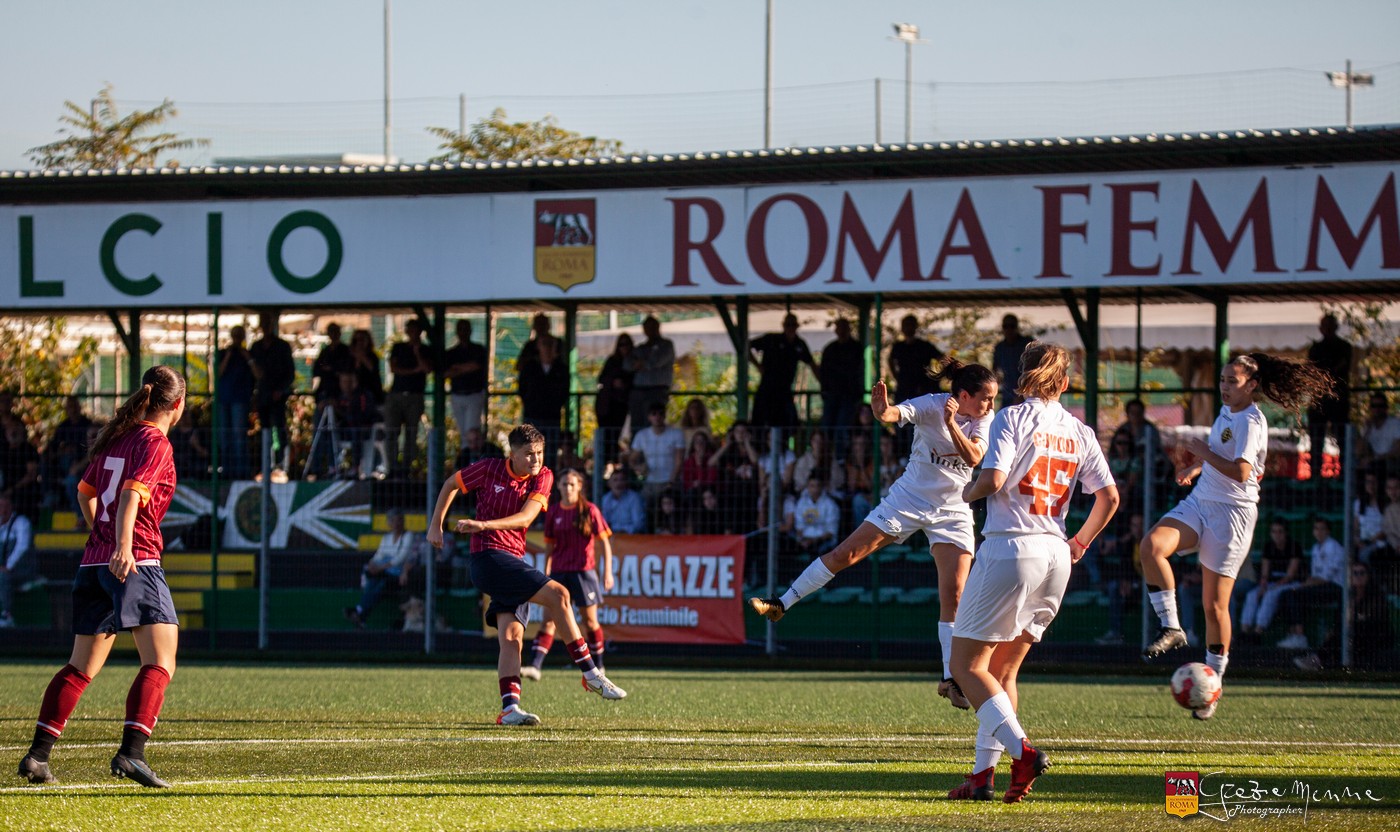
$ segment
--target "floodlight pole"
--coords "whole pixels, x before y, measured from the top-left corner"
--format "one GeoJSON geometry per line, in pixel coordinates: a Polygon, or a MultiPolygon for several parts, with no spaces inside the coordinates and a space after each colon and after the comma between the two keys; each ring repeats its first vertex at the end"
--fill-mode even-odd
{"type": "Polygon", "coordinates": [[[894,23],[893,27],[896,34],[890,39],[904,43],[906,54],[905,127],[905,144],[912,144],[913,106],[913,45],[928,42],[919,38],[919,29],[917,25],[909,23],[894,23]]]}
{"type": "Polygon", "coordinates": [[[384,42],[383,52],[384,58],[384,133],[383,141],[384,151],[384,164],[388,166],[392,157],[392,108],[391,85],[391,35],[392,29],[391,0],[384,0],[384,22],[383,26],[384,42]]]}
{"type": "Polygon", "coordinates": [[[1373,73],[1359,73],[1353,72],[1353,63],[1349,58],[1345,63],[1345,72],[1331,72],[1325,73],[1334,87],[1345,88],[1345,124],[1347,130],[1354,130],[1353,105],[1353,89],[1358,86],[1374,86],[1375,81],[1373,73]]]}
{"type": "Polygon", "coordinates": [[[767,0],[766,11],[765,84],[764,113],[764,130],[763,145],[765,149],[772,148],[773,79],[773,56],[774,34],[773,20],[774,14],[774,0],[767,0]]]}

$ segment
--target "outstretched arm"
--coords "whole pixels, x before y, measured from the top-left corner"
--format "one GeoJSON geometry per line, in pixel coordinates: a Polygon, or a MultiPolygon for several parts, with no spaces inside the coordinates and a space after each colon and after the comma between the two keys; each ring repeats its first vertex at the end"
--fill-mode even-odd
{"type": "Polygon", "coordinates": [[[428,521],[427,538],[430,544],[436,548],[442,548],[443,542],[443,526],[448,511],[459,490],[457,484],[457,476],[455,473],[446,480],[440,490],[435,506],[432,518],[428,521]]]}

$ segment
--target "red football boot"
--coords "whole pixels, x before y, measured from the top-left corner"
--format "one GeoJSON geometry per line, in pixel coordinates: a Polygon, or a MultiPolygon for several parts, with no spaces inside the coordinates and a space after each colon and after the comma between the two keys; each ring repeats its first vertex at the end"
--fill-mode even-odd
{"type": "Polygon", "coordinates": [[[968,775],[964,782],[950,791],[947,796],[951,800],[973,800],[990,801],[994,793],[994,767],[989,767],[983,771],[968,775]]]}
{"type": "Polygon", "coordinates": [[[1051,766],[1048,757],[1045,753],[1034,748],[1023,738],[1021,758],[1013,761],[1011,769],[1011,784],[1003,796],[1003,801],[1007,803],[1020,802],[1025,795],[1030,793],[1032,784],[1036,778],[1044,773],[1051,766]]]}

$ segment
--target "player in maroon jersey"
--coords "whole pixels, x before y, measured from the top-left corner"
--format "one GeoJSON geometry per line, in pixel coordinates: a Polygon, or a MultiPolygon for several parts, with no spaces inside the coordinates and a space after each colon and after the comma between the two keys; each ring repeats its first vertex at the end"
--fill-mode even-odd
{"type": "MultiPolygon", "coordinates": [[[[604,634],[596,614],[603,591],[611,591],[614,584],[610,538],[611,530],[598,507],[583,497],[584,479],[579,471],[569,468],[561,476],[558,489],[562,501],[548,508],[545,523],[545,538],[549,547],[545,572],[568,589],[573,602],[582,610],[589,648],[597,665],[601,668],[604,649],[604,634]],[[601,588],[595,553],[595,539],[601,543],[603,554],[601,588]]],[[[540,679],[544,661],[555,639],[555,624],[547,619],[534,640],[531,663],[521,668],[521,676],[535,680],[540,679]]]]}
{"type": "Polygon", "coordinates": [[[186,384],[181,374],[166,366],[154,366],[144,374],[142,387],[121,406],[93,443],[89,464],[78,486],[80,507],[91,530],[73,588],[73,650],[68,664],[54,676],[43,697],[32,746],[19,765],[19,775],[34,783],[56,783],[49,766],[49,756],[86,687],[102,668],[121,629],[132,631],[142,664],[128,695],[121,747],[109,765],[113,776],[130,778],[144,786],[162,788],[169,785],[152,771],[145,759],[144,747],[157,721],[175,665],[178,636],[178,620],[161,565],[163,541],[159,527],[176,487],[176,472],[168,432],[184,413],[186,384]]]}
{"type": "Polygon", "coordinates": [[[530,602],[541,606],[566,636],[569,653],[583,673],[583,687],[608,699],[623,699],[627,693],[615,685],[598,669],[573,617],[570,592],[525,562],[525,532],[547,505],[554,474],[543,465],[544,437],[534,426],[525,423],[512,430],[508,437],[510,450],[508,459],[483,459],[453,474],[442,486],[428,528],[428,540],[434,547],[442,547],[442,530],[449,507],[457,494],[477,490],[476,519],[457,521],[456,532],[472,534],[470,572],[474,586],[492,598],[485,617],[497,625],[500,648],[498,671],[502,708],[496,723],[504,725],[538,725],[539,717],[520,709],[521,646],[530,602]]]}

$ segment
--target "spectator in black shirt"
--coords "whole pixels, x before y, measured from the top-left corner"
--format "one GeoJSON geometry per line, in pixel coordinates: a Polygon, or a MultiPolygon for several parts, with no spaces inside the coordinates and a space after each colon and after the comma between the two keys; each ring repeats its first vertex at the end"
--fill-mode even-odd
{"type": "Polygon", "coordinates": [[[407,340],[395,343],[390,352],[389,365],[394,377],[386,399],[384,414],[389,467],[405,475],[410,471],[417,452],[417,433],[425,407],[425,394],[428,375],[433,369],[430,349],[422,340],[424,328],[421,320],[414,318],[407,321],[404,330],[407,340]],[[402,463],[398,463],[400,455],[399,438],[401,430],[404,436],[402,448],[402,463]]]}
{"type": "Polygon", "coordinates": [[[561,345],[558,338],[536,340],[535,360],[519,363],[518,390],[521,402],[523,422],[534,425],[545,436],[545,460],[554,460],[558,449],[562,424],[562,412],[567,403],[569,395],[569,375],[567,363],[557,351],[561,345]]]}
{"type": "Polygon", "coordinates": [[[482,345],[471,341],[472,327],[470,320],[462,319],[456,323],[457,343],[444,354],[445,374],[449,380],[451,393],[450,402],[453,416],[460,434],[464,435],[470,428],[482,426],[486,407],[487,370],[488,356],[486,348],[482,345]]]}
{"type": "Polygon", "coordinates": [[[172,450],[177,476],[182,480],[206,479],[208,475],[210,454],[201,435],[201,429],[198,423],[200,409],[195,407],[187,407],[178,422],[173,426],[168,435],[172,450]]]}
{"type": "Polygon", "coordinates": [[[383,406],[386,397],[380,364],[380,357],[376,350],[372,333],[366,329],[356,329],[352,335],[350,343],[350,352],[353,370],[356,375],[358,388],[368,393],[377,406],[383,406]]]}
{"type": "Polygon", "coordinates": [[[1349,421],[1350,381],[1353,356],[1353,346],[1337,335],[1338,321],[1334,315],[1328,314],[1321,318],[1319,328],[1322,338],[1311,345],[1307,355],[1308,359],[1320,368],[1332,379],[1334,386],[1332,394],[1315,401],[1307,412],[1311,449],[1310,477],[1321,493],[1323,487],[1322,466],[1325,439],[1329,432],[1340,442],[1349,421]]]}
{"type": "Polygon", "coordinates": [[[604,436],[604,449],[610,460],[615,455],[622,428],[629,414],[629,406],[633,385],[634,372],[628,368],[628,361],[633,350],[633,339],[628,333],[621,333],[617,339],[613,353],[606,359],[598,377],[595,409],[598,425],[604,436]]]}
{"type": "Polygon", "coordinates": [[[761,377],[755,396],[751,421],[755,427],[781,426],[790,428],[799,422],[792,389],[799,363],[805,363],[817,370],[814,359],[805,341],[798,336],[798,319],[794,314],[789,314],[784,317],[782,333],[769,333],[751,340],[749,347],[749,359],[760,369],[761,377]]]}
{"type": "MultiPolygon", "coordinates": [[[[910,313],[901,320],[901,339],[891,346],[889,357],[890,372],[895,382],[895,404],[929,393],[938,392],[939,382],[931,378],[928,373],[931,363],[944,359],[944,353],[929,341],[918,337],[918,319],[910,313]]],[[[862,383],[862,394],[866,386],[862,383]]]]}
{"type": "Polygon", "coordinates": [[[865,360],[864,345],[852,337],[850,322],[842,317],[833,324],[836,338],[823,349],[819,375],[823,406],[823,425],[833,440],[836,459],[844,459],[850,431],[855,422],[857,412],[863,403],[865,391],[865,360]]]}
{"type": "Polygon", "coordinates": [[[1002,320],[1003,339],[993,347],[993,370],[997,373],[1001,391],[1002,407],[1020,403],[1023,398],[1015,390],[1019,382],[1021,355],[1033,339],[1021,333],[1019,320],[1015,314],[1006,314],[1002,320]]]}
{"type": "Polygon", "coordinates": [[[278,329],[278,315],[274,312],[265,312],[260,317],[261,338],[249,347],[248,356],[253,374],[256,380],[253,401],[262,429],[274,429],[273,468],[283,472],[286,470],[290,453],[287,414],[288,400],[295,381],[295,366],[291,345],[281,338],[278,329]]]}
{"type": "Polygon", "coordinates": [[[255,382],[248,350],[246,346],[246,332],[244,326],[236,325],[229,330],[229,343],[221,350],[216,385],[218,427],[221,435],[220,454],[224,474],[231,480],[246,479],[250,474],[247,440],[250,413],[255,382]]]}
{"type": "Polygon", "coordinates": [[[77,396],[68,396],[65,400],[65,419],[57,426],[46,450],[43,471],[46,488],[55,504],[67,503],[67,495],[62,493],[63,481],[67,471],[74,463],[85,458],[87,450],[87,432],[93,422],[82,412],[81,403],[77,396]]]}
{"type": "Polygon", "coordinates": [[[357,374],[353,371],[343,371],[337,377],[338,396],[330,403],[334,409],[341,457],[337,462],[341,468],[342,476],[351,477],[359,469],[362,450],[370,438],[372,427],[379,417],[371,392],[360,387],[357,374]]]}
{"type": "MultiPolygon", "coordinates": [[[[339,375],[343,372],[353,372],[354,362],[349,346],[342,342],[342,329],[339,324],[332,322],[326,328],[328,342],[319,353],[313,364],[314,395],[316,404],[314,419],[314,430],[330,430],[325,420],[325,413],[333,404],[340,393],[339,375]]],[[[315,458],[307,459],[306,472],[318,472],[324,469],[323,460],[328,459],[333,445],[332,438],[328,433],[313,442],[315,458]]]]}

